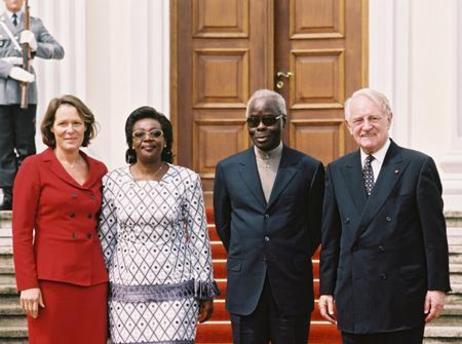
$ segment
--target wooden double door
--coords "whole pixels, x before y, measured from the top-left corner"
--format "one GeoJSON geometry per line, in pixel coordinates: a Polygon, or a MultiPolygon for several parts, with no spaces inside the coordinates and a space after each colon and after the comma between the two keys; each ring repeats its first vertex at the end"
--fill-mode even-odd
{"type": "Polygon", "coordinates": [[[351,93],[367,84],[368,49],[367,44],[367,0],[171,0],[171,116],[175,130],[175,150],[178,164],[192,168],[200,174],[203,182],[207,205],[211,205],[210,200],[216,162],[248,147],[250,143],[245,122],[245,111],[246,103],[253,92],[261,88],[273,89],[281,93],[287,101],[288,113],[284,139],[286,143],[327,163],[353,149],[354,145],[344,124],[343,103],[351,93]]]}

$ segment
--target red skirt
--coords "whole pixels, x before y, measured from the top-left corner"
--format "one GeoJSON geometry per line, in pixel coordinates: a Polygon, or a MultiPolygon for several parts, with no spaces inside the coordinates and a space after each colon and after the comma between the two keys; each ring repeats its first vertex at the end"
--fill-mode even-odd
{"type": "Polygon", "coordinates": [[[108,330],[107,323],[107,282],[89,287],[85,287],[59,282],[41,280],[39,283],[43,298],[45,308],[39,307],[39,314],[38,318],[34,319],[28,315],[29,344],[106,344],[108,330]]]}

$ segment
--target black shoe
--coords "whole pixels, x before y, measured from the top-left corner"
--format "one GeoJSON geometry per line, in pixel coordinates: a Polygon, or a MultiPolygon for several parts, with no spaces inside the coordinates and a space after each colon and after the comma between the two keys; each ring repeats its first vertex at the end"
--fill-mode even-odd
{"type": "Polygon", "coordinates": [[[5,211],[10,210],[12,210],[12,204],[11,200],[6,199],[0,206],[0,211],[5,210],[5,211]]]}

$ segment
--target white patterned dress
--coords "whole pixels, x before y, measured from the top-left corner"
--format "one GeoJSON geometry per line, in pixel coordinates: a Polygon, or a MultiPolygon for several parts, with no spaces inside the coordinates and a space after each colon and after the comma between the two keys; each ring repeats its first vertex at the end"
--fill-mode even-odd
{"type": "Polygon", "coordinates": [[[109,300],[110,333],[113,343],[166,343],[185,344],[194,343],[198,311],[198,300],[214,298],[218,292],[213,276],[209,241],[200,179],[197,174],[186,168],[169,164],[169,169],[160,181],[137,181],[133,179],[128,167],[119,168],[107,174],[103,179],[103,201],[100,222],[100,237],[109,274],[111,293],[109,300]]]}

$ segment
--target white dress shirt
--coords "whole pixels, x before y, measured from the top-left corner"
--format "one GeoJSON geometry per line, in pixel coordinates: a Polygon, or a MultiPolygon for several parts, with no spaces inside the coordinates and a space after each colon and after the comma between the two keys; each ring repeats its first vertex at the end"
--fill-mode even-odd
{"type": "MultiPolygon", "coordinates": [[[[385,157],[389,147],[391,143],[390,139],[388,138],[383,147],[373,154],[371,154],[374,158],[374,160],[372,160],[371,165],[373,171],[374,179],[374,183],[376,182],[382,166],[385,157]]],[[[365,153],[362,149],[360,150],[361,154],[361,163],[363,169],[364,167],[365,161],[369,154],[365,153]]]]}
{"type": "Polygon", "coordinates": [[[13,14],[16,13],[17,17],[17,24],[21,23],[22,17],[22,10],[21,10],[17,12],[11,12],[7,10],[6,9],[6,13],[12,24],[13,22],[13,14]]]}

